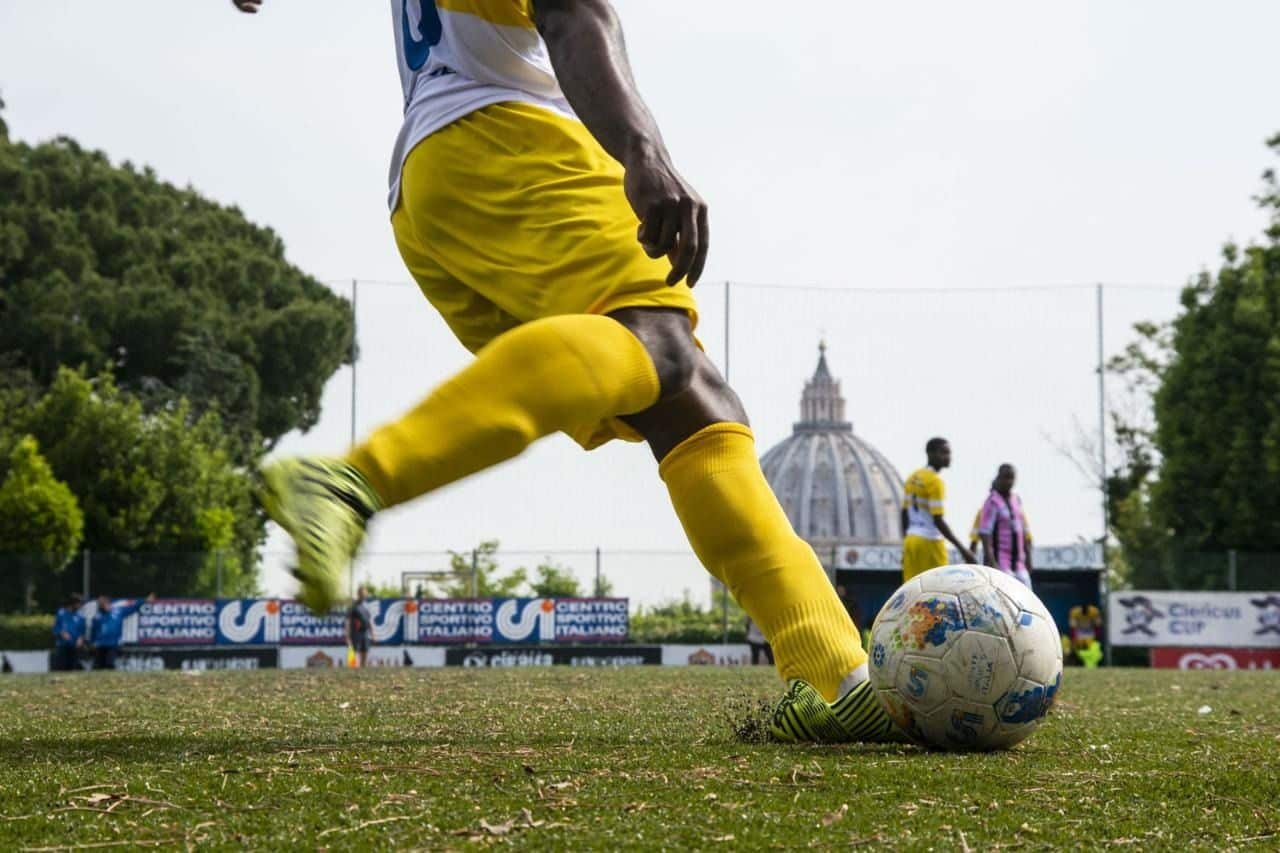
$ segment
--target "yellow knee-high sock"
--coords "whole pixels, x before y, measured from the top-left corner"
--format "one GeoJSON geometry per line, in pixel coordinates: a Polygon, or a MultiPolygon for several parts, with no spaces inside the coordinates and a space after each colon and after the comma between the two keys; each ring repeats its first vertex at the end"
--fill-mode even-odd
{"type": "Polygon", "coordinates": [[[534,440],[554,432],[581,427],[613,416],[636,413],[652,406],[659,399],[659,382],[654,364],[640,341],[615,319],[594,315],[565,315],[537,320],[504,333],[482,348],[469,366],[437,388],[406,416],[377,430],[347,458],[362,473],[389,508],[519,454],[534,440]]]}
{"type": "Polygon", "coordinates": [[[662,462],[659,469],[694,551],[707,569],[722,581],[771,642],[781,677],[805,679],[833,702],[844,679],[867,660],[856,629],[810,546],[797,536],[761,471],[751,431],[741,424],[722,423],[705,428],[680,444],[662,462]]]}

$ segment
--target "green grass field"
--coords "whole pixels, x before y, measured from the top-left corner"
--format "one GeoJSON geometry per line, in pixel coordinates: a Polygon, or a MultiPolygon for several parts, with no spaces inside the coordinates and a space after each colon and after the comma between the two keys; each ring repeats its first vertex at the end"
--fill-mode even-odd
{"type": "Polygon", "coordinates": [[[1280,845],[1280,675],[1262,672],[1068,671],[1060,702],[1038,734],[1013,752],[987,755],[936,754],[905,747],[794,747],[739,741],[734,729],[780,687],[769,670],[641,669],[622,670],[285,672],[13,677],[0,681],[0,850],[123,849],[132,845],[267,849],[440,849],[507,844],[552,849],[880,846],[899,850],[1123,846],[1274,849],[1280,845]]]}

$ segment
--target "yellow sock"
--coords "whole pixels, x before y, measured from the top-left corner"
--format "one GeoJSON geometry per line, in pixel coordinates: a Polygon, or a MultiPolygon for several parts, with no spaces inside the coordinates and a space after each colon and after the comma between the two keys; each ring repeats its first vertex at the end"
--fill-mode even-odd
{"type": "Polygon", "coordinates": [[[815,686],[829,702],[834,700],[844,678],[867,661],[856,629],[810,546],[798,537],[761,472],[751,431],[741,424],[722,423],[705,428],[676,447],[661,463],[660,472],[694,551],[707,569],[722,581],[771,642],[779,672],[784,679],[801,678],[815,686]]]}
{"type": "Polygon", "coordinates": [[[563,315],[533,321],[500,335],[478,352],[473,363],[440,386],[403,418],[379,429],[350,453],[347,460],[363,473],[387,507],[404,502],[519,454],[536,439],[560,430],[568,431],[612,417],[644,411],[658,400],[659,382],[653,362],[639,340],[614,319],[596,315],[563,315]]]}

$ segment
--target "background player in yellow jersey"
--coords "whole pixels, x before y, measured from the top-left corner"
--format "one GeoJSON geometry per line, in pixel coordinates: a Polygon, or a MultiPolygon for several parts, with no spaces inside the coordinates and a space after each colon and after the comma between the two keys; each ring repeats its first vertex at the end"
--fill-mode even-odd
{"type": "Polygon", "coordinates": [[[937,436],[926,443],[927,465],[912,473],[904,485],[904,503],[902,511],[903,545],[903,578],[905,582],[921,572],[948,564],[947,541],[956,547],[965,563],[975,563],[973,553],[953,534],[944,517],[945,486],[939,472],[950,466],[951,450],[948,441],[937,436]]]}
{"type": "MultiPolygon", "coordinates": [[[[390,0],[406,113],[391,165],[390,202],[396,243],[417,284],[476,359],[402,418],[379,429],[343,458],[306,458],[273,463],[263,470],[263,504],[296,543],[300,599],[322,611],[336,601],[368,520],[377,512],[423,495],[516,455],[542,436],[564,431],[588,449],[616,437],[647,441],[694,552],[763,630],[789,688],[773,714],[772,732],[782,740],[885,740],[899,737],[872,695],[861,639],[811,548],[796,535],[762,475],[743,405],[692,337],[698,314],[692,290],[704,268],[709,242],[707,206],[674,166],[655,122],[635,88],[616,14],[606,0],[390,0]]],[[[258,12],[262,0],[232,0],[244,12],[258,12]]]]}

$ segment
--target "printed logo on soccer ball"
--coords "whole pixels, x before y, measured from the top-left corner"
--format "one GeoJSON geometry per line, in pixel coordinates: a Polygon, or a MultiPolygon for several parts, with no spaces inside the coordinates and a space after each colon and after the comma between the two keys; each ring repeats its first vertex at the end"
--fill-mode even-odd
{"type": "Polygon", "coordinates": [[[921,574],[902,586],[882,609],[872,628],[870,677],[878,699],[895,723],[914,740],[937,748],[957,750],[991,750],[1011,747],[1032,733],[1050,710],[1062,681],[1062,649],[1057,627],[1043,603],[1016,579],[989,568],[977,566],[945,566],[921,574]]]}

